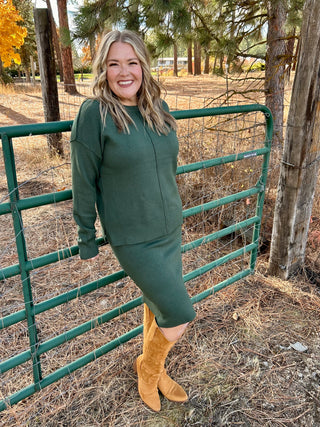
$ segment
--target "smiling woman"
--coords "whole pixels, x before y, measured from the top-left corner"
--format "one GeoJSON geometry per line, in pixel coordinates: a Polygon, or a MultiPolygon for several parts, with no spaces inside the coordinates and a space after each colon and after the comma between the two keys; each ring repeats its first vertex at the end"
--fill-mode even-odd
{"type": "Polygon", "coordinates": [[[129,31],[112,31],[102,38],[93,66],[94,81],[93,82],[93,92],[100,105],[102,121],[104,121],[108,112],[110,113],[114,122],[120,131],[124,131],[129,133],[128,125],[133,122],[124,105],[110,86],[108,74],[113,66],[120,67],[120,58],[123,65],[124,61],[128,65],[128,60],[133,59],[138,60],[138,64],[133,64],[129,67],[136,67],[141,68],[141,84],[136,93],[136,104],[143,118],[149,127],[154,130],[159,134],[163,133],[168,134],[171,129],[176,130],[176,125],[175,121],[164,106],[163,102],[160,97],[161,93],[159,83],[154,80],[151,74],[149,54],[141,38],[133,32],[129,31]],[[122,50],[125,46],[128,57],[124,58],[122,50]],[[115,59],[118,61],[111,63],[107,63],[111,59],[115,59]],[[117,55],[117,58],[111,58],[110,50],[113,55],[117,55]],[[114,47],[120,47],[120,50],[114,47]]]}
{"type": "Polygon", "coordinates": [[[137,105],[137,93],[141,87],[142,79],[142,70],[139,59],[137,58],[132,46],[126,43],[116,42],[111,45],[107,59],[107,80],[111,90],[119,99],[122,104],[129,106],[137,105]]]}
{"type": "Polygon", "coordinates": [[[169,113],[167,104],[162,100],[160,86],[151,76],[149,56],[142,39],[131,31],[112,31],[103,37],[93,67],[94,75],[93,98],[84,101],[74,122],[71,135],[71,150],[73,205],[74,218],[78,225],[78,239],[81,259],[93,259],[97,257],[99,250],[95,240],[96,207],[98,212],[105,236],[123,268],[142,292],[144,301],[144,334],[143,353],[137,358],[134,368],[138,374],[138,390],[143,401],[154,411],[159,411],[161,407],[158,389],[167,399],[182,403],[189,398],[184,390],[165,373],[164,364],[168,353],[195,315],[193,307],[184,285],[182,274],[181,241],[182,207],[176,181],[177,158],[179,146],[176,134],[176,122],[169,113]]]}

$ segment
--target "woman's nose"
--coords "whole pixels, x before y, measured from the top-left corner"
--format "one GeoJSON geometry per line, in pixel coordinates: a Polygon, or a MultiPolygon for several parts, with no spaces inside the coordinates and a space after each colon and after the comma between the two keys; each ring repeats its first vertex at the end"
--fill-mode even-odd
{"type": "Polygon", "coordinates": [[[123,64],[125,65],[121,65],[120,70],[120,74],[123,75],[127,75],[128,71],[128,69],[127,65],[123,64]]]}

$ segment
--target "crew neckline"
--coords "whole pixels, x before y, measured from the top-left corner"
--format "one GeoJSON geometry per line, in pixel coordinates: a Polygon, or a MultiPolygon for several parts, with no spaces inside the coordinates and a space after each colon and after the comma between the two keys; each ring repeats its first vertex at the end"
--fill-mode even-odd
{"type": "Polygon", "coordinates": [[[130,106],[124,105],[125,108],[129,110],[136,111],[134,110],[139,110],[139,109],[138,105],[132,105],[130,106]]]}

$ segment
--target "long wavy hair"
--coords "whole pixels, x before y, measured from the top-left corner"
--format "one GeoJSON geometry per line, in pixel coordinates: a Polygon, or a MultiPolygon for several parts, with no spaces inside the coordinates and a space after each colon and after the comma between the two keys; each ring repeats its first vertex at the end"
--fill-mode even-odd
{"type": "Polygon", "coordinates": [[[143,40],[134,32],[128,30],[120,31],[117,30],[106,33],[103,37],[100,43],[93,65],[93,72],[94,76],[93,87],[94,98],[100,101],[100,108],[101,118],[104,124],[107,113],[110,113],[118,129],[123,132],[129,133],[129,124],[134,123],[124,107],[118,98],[111,90],[107,80],[107,57],[112,43],[117,42],[127,43],[131,45],[140,62],[142,70],[142,83],[137,95],[139,111],[148,126],[159,134],[168,134],[171,129],[176,130],[177,126],[174,118],[168,112],[164,110],[161,98],[161,86],[151,75],[149,54],[143,40]]]}

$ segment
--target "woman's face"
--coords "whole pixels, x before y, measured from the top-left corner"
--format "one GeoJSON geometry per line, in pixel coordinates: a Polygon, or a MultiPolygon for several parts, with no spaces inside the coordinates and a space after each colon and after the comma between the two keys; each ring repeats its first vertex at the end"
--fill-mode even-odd
{"type": "Polygon", "coordinates": [[[142,82],[142,68],[135,52],[130,44],[119,42],[113,42],[110,48],[107,57],[107,80],[111,90],[119,99],[122,104],[128,106],[137,105],[137,93],[141,86],[142,82]]]}

